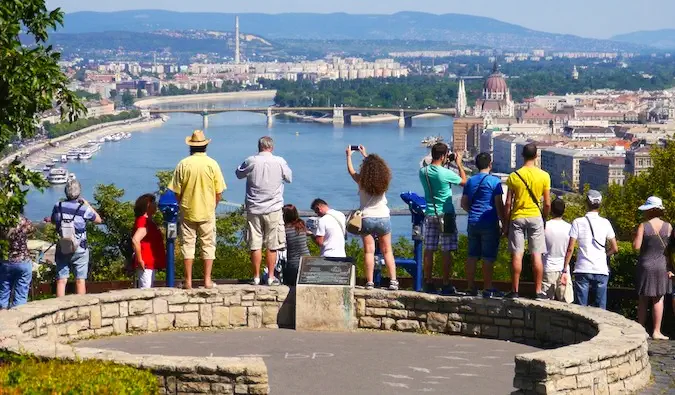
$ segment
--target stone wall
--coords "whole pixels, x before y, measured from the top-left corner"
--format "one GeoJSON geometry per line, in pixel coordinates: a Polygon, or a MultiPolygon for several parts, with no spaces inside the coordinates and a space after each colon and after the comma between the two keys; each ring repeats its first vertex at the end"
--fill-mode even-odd
{"type": "Polygon", "coordinates": [[[147,290],[125,290],[96,295],[73,296],[30,303],[13,310],[0,312],[0,349],[18,353],[27,353],[47,358],[107,360],[151,370],[157,377],[163,394],[213,393],[222,394],[265,394],[269,392],[267,369],[261,358],[193,358],[152,355],[132,355],[124,352],[69,346],[67,342],[99,336],[124,334],[130,332],[153,332],[177,329],[218,328],[264,328],[293,327],[294,313],[292,300],[287,300],[289,289],[285,287],[228,286],[207,290],[186,290],[162,288],[147,290]]]}
{"type": "Polygon", "coordinates": [[[639,324],[607,311],[550,301],[491,299],[464,297],[444,297],[419,293],[355,290],[357,316],[359,328],[419,332],[424,331],[513,341],[550,349],[516,356],[514,384],[520,394],[617,394],[632,393],[645,386],[650,381],[651,369],[647,352],[647,334],[639,324]]]}

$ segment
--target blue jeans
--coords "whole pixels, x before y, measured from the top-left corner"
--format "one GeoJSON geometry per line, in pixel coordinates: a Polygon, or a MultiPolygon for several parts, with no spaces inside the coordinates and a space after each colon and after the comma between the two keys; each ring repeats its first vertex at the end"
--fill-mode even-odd
{"type": "Polygon", "coordinates": [[[496,260],[498,254],[500,237],[501,236],[498,224],[494,224],[494,226],[482,227],[469,224],[468,227],[468,255],[470,258],[481,259],[492,262],[496,260]]]}
{"type": "Polygon", "coordinates": [[[607,295],[607,288],[609,276],[600,274],[576,273],[574,276],[574,296],[576,305],[588,306],[588,300],[591,289],[595,294],[595,299],[593,306],[598,307],[602,309],[606,309],[607,295]]]}
{"type": "Polygon", "coordinates": [[[362,219],[362,226],[361,233],[362,235],[383,236],[391,233],[391,222],[390,217],[368,217],[362,219]]]}
{"type": "Polygon", "coordinates": [[[4,262],[0,263],[0,309],[19,306],[27,302],[29,289],[32,279],[32,262],[28,261],[26,262],[14,263],[4,262]],[[14,290],[14,300],[10,304],[10,298],[12,287],[14,290]]]}

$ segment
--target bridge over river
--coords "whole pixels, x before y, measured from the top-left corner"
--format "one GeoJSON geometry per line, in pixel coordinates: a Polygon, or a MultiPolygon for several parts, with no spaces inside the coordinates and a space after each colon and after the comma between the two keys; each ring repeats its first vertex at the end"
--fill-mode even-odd
{"type": "Polygon", "coordinates": [[[192,109],[170,109],[152,108],[148,110],[150,114],[185,113],[196,114],[202,116],[204,129],[208,128],[208,117],[213,114],[237,112],[248,112],[266,115],[268,127],[272,125],[275,116],[280,114],[308,112],[325,114],[327,116],[331,116],[332,123],[339,125],[351,124],[351,116],[359,114],[390,114],[398,116],[398,123],[399,127],[412,127],[412,117],[419,115],[428,114],[434,114],[450,116],[455,116],[457,110],[448,108],[444,109],[414,109],[392,108],[366,107],[346,107],[342,106],[326,107],[242,107],[238,108],[234,107],[198,110],[192,109]]]}

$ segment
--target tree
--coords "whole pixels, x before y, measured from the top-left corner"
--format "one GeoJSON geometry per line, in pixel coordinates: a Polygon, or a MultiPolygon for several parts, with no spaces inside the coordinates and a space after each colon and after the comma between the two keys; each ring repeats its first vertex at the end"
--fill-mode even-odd
{"type": "Polygon", "coordinates": [[[133,106],[134,102],[134,98],[128,90],[127,90],[123,93],[122,98],[122,102],[123,106],[128,107],[129,107],[133,106]]]}
{"type": "Polygon", "coordinates": [[[117,96],[117,90],[113,89],[111,90],[110,91],[110,98],[114,100],[117,96]]]}
{"type": "MultiPolygon", "coordinates": [[[[44,0],[27,0],[23,1],[0,1],[0,152],[7,148],[8,144],[15,139],[30,137],[35,134],[38,114],[53,108],[53,102],[57,105],[63,119],[73,121],[86,111],[74,93],[68,89],[68,79],[61,71],[57,63],[60,59],[60,53],[54,52],[52,46],[47,46],[48,32],[62,25],[64,14],[58,9],[48,12],[44,0]],[[23,46],[20,39],[32,41],[30,45],[23,46]]],[[[29,171],[16,159],[0,176],[0,228],[6,228],[15,226],[26,202],[26,195],[29,188],[34,187],[39,189],[47,185],[42,175],[29,171]]],[[[6,254],[6,240],[0,240],[0,249],[6,254]]]]}
{"type": "Polygon", "coordinates": [[[136,97],[138,98],[142,98],[144,96],[143,94],[143,90],[139,88],[138,88],[136,93],[136,97]]]}

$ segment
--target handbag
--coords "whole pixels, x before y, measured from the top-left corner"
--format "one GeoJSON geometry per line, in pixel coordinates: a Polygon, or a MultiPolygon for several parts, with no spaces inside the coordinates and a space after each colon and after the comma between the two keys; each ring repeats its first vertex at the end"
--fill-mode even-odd
{"type": "Polygon", "coordinates": [[[347,232],[353,234],[358,235],[361,233],[362,225],[362,214],[361,210],[353,210],[349,215],[347,221],[347,232]]]}
{"type": "Polygon", "coordinates": [[[557,280],[555,296],[555,300],[568,303],[574,303],[574,294],[571,275],[568,270],[568,272],[562,273],[561,277],[557,280]],[[564,275],[567,280],[566,285],[562,284],[561,280],[564,275]]]}
{"type": "MultiPolygon", "coordinates": [[[[451,213],[446,213],[445,212],[443,216],[439,216],[437,211],[436,204],[432,202],[434,209],[435,215],[437,219],[439,224],[439,228],[443,234],[453,234],[457,233],[456,212],[455,214],[454,208],[451,213]]],[[[429,192],[433,200],[433,190],[431,186],[430,179],[428,173],[428,165],[425,169],[425,173],[427,184],[429,188],[429,192]]]]}

